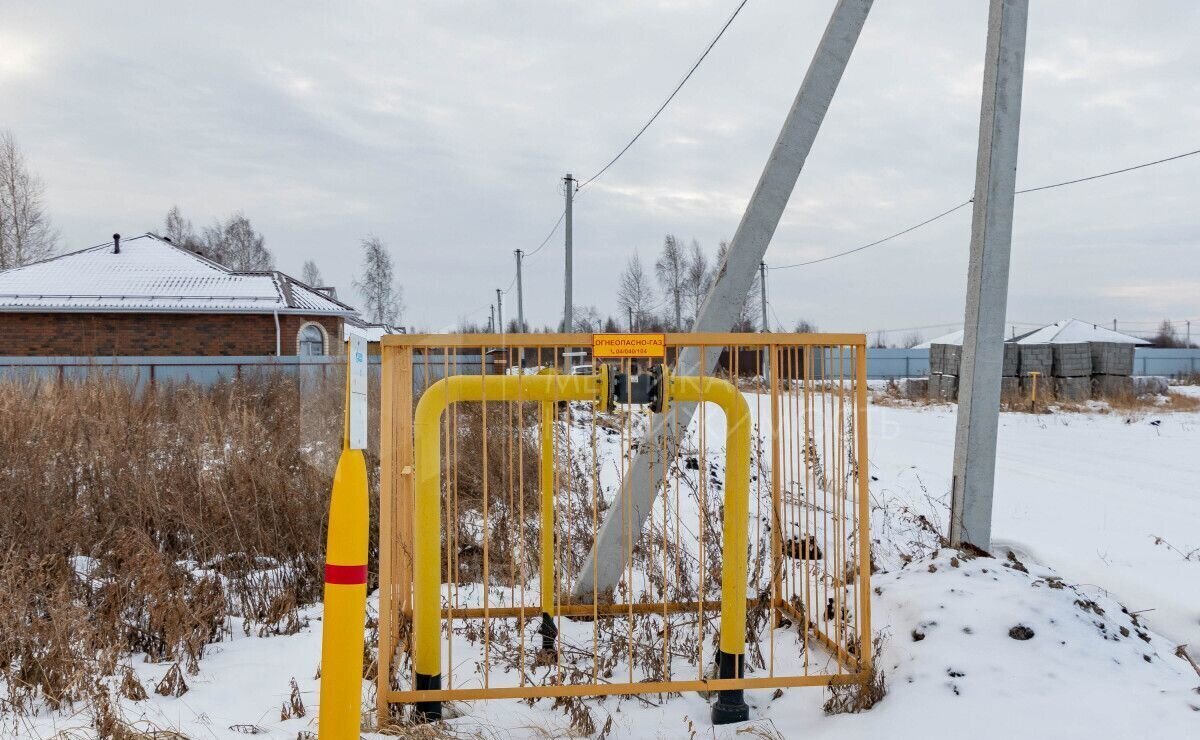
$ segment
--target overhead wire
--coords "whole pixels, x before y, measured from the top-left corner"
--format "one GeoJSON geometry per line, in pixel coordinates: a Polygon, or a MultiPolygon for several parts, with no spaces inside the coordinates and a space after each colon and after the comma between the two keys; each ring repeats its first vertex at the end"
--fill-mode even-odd
{"type": "MultiPolygon", "coordinates": [[[[783,270],[825,262],[855,253],[877,246],[914,231],[941,219],[972,203],[974,199],[972,198],[921,222],[900,231],[864,245],[816,259],[768,268],[772,270],[783,270]]],[[[1024,189],[1016,190],[1014,194],[1018,195],[1047,190],[1099,179],[1137,170],[1199,154],[1200,148],[1160,159],[1084,177],[1024,189]]]]}
{"type": "Polygon", "coordinates": [[[600,177],[623,156],[656,120],[690,79],[731,25],[749,0],[742,0],[738,5],[692,66],[664,101],[637,132],[613,158],[598,171],[578,186],[577,191],[582,190],[600,177]]]}
{"type": "Polygon", "coordinates": [[[538,246],[538,247],[523,256],[523,259],[527,259],[535,255],[546,246],[557,231],[565,218],[566,213],[565,208],[558,218],[551,230],[538,246]]]}
{"type": "Polygon", "coordinates": [[[1046,190],[1093,180],[1124,173],[1200,154],[1200,149],[1195,150],[1171,156],[1165,158],[1099,174],[1015,191],[1015,194],[1022,194],[1046,190]]]}
{"type": "Polygon", "coordinates": [[[974,199],[970,199],[938,214],[903,230],[864,245],[820,258],[781,266],[768,267],[769,270],[783,270],[815,264],[831,260],[868,249],[909,233],[945,217],[972,203],[974,199]]]}
{"type": "MultiPolygon", "coordinates": [[[[576,187],[577,193],[599,178],[628,152],[632,147],[665,110],[694,74],[729,28],[748,2],[748,0],[741,0],[713,38],[709,42],[697,59],[659,107],[654,112],[628,142],[599,170],[576,187]]],[[[565,219],[566,212],[565,207],[547,235],[536,248],[523,255],[522,260],[530,258],[539,253],[552,239],[565,219]]],[[[511,289],[511,283],[504,293],[511,289]]]]}

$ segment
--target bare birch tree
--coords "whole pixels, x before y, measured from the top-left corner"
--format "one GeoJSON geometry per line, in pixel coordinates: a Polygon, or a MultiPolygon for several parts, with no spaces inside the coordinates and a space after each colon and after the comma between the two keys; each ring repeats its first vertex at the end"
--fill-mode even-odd
{"type": "Polygon", "coordinates": [[[679,240],[676,236],[669,234],[664,238],[663,250],[655,264],[656,274],[666,299],[673,305],[673,324],[671,328],[677,331],[682,329],[682,317],[684,298],[687,255],[679,240]]]}
{"type": "Polygon", "coordinates": [[[708,259],[698,242],[693,239],[687,262],[685,289],[688,313],[688,328],[694,325],[713,279],[709,269],[708,259]]]}
{"type": "Polygon", "coordinates": [[[58,234],[53,228],[44,207],[44,185],[40,177],[30,171],[12,133],[6,130],[0,133],[0,269],[8,269],[44,259],[52,255],[58,245],[58,234]]]}
{"type": "Polygon", "coordinates": [[[302,268],[302,281],[308,285],[314,287],[324,287],[323,280],[315,261],[310,259],[305,261],[302,268]]]}
{"type": "MultiPolygon", "coordinates": [[[[641,327],[646,323],[655,298],[649,275],[645,271],[639,255],[636,251],[629,259],[619,279],[617,302],[622,312],[627,315],[632,314],[634,326],[641,327]]],[[[631,326],[630,331],[635,329],[631,326]]]]}
{"type": "Polygon", "coordinates": [[[573,307],[573,331],[583,333],[594,333],[604,331],[604,320],[595,306],[580,306],[578,305],[573,307]]]}
{"type": "Polygon", "coordinates": [[[236,271],[268,271],[274,269],[274,256],[265,246],[265,237],[255,230],[249,219],[241,212],[236,213],[224,222],[216,221],[197,235],[190,220],[184,218],[178,207],[174,205],[165,218],[164,236],[168,237],[173,243],[236,271]]]}
{"type": "Polygon", "coordinates": [[[179,207],[175,204],[168,212],[164,220],[164,229],[163,236],[177,246],[195,252],[201,252],[201,243],[191,221],[183,216],[179,207]]]}
{"type": "Polygon", "coordinates": [[[385,243],[380,239],[372,235],[362,240],[361,245],[363,250],[362,277],[354,279],[354,286],[363,296],[367,317],[374,323],[393,324],[400,320],[403,310],[402,288],[395,283],[392,261],[385,243]]]}
{"type": "Polygon", "coordinates": [[[264,236],[255,231],[250,221],[239,211],[228,220],[223,229],[223,241],[224,253],[221,262],[232,269],[239,271],[261,271],[272,270],[274,266],[274,258],[266,248],[264,236]]]}

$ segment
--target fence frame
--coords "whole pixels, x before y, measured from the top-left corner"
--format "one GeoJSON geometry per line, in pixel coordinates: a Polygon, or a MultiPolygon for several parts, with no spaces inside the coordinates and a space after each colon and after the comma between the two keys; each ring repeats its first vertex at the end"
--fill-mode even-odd
{"type": "MultiPolygon", "coordinates": [[[[447,335],[419,334],[384,336],[381,341],[381,463],[379,519],[379,633],[376,704],[380,727],[390,722],[390,705],[447,699],[522,698],[745,689],[861,683],[869,676],[872,660],[871,649],[868,452],[867,441],[867,342],[864,334],[807,334],[667,333],[665,337],[667,347],[755,347],[769,352],[769,368],[778,367],[782,348],[846,348],[853,351],[854,432],[857,451],[856,491],[857,523],[858,655],[849,655],[828,642],[837,663],[849,673],[645,682],[626,684],[547,685],[472,689],[434,689],[403,691],[392,688],[393,667],[403,640],[399,632],[402,623],[410,625],[413,612],[414,498],[416,486],[413,434],[415,351],[447,351],[471,347],[493,347],[509,350],[592,346],[591,333],[509,335],[493,334],[447,335]]],[[[771,499],[773,521],[780,520],[780,467],[772,464],[771,499]]],[[[791,605],[779,598],[773,605],[773,619],[786,615],[798,617],[791,605]]],[[[773,422],[777,418],[778,377],[772,371],[770,388],[773,422]]],[[[772,450],[779,451],[779,424],[773,423],[771,437],[772,450]]],[[[772,536],[773,557],[782,557],[777,528],[772,536]]]]}

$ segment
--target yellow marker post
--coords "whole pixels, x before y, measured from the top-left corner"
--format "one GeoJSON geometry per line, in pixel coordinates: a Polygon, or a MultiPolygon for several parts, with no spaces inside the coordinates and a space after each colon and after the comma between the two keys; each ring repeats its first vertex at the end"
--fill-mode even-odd
{"type": "Polygon", "coordinates": [[[330,501],[326,554],[319,718],[318,731],[320,740],[358,740],[361,722],[361,700],[366,602],[369,513],[367,475],[363,451],[366,441],[366,341],[354,335],[348,346],[348,372],[343,447],[335,473],[330,501]]]}

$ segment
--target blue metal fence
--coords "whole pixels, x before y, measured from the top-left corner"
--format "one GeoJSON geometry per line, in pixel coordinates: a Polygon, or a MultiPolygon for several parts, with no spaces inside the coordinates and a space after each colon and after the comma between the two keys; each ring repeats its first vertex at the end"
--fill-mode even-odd
{"type": "Polygon", "coordinates": [[[867,348],[867,373],[869,379],[878,379],[922,377],[929,375],[929,349],[909,349],[867,348]]]}
{"type": "Polygon", "coordinates": [[[1176,377],[1186,375],[1200,375],[1200,348],[1174,349],[1146,348],[1137,348],[1135,352],[1134,369],[1134,375],[1143,376],[1159,376],[1176,377]]]}
{"type": "MultiPolygon", "coordinates": [[[[121,356],[117,357],[0,357],[0,379],[27,379],[64,380],[79,379],[95,373],[113,374],[137,385],[189,382],[208,386],[218,381],[278,372],[304,380],[319,381],[341,371],[346,360],[340,356],[247,356],[225,357],[191,356],[121,356]]],[[[873,379],[923,377],[929,374],[929,354],[927,349],[890,349],[872,348],[867,351],[868,378],[873,379]]],[[[1137,348],[1135,354],[1134,375],[1175,377],[1200,373],[1200,349],[1171,349],[1137,348]]],[[[448,360],[439,356],[414,367],[414,384],[418,387],[440,378],[448,360]],[[423,378],[427,366],[430,378],[423,378]]],[[[491,356],[481,363],[479,355],[449,357],[449,363],[459,366],[452,373],[480,373],[481,365],[491,372],[491,356]]],[[[380,356],[369,357],[371,374],[376,377],[380,368],[380,356]]]]}

